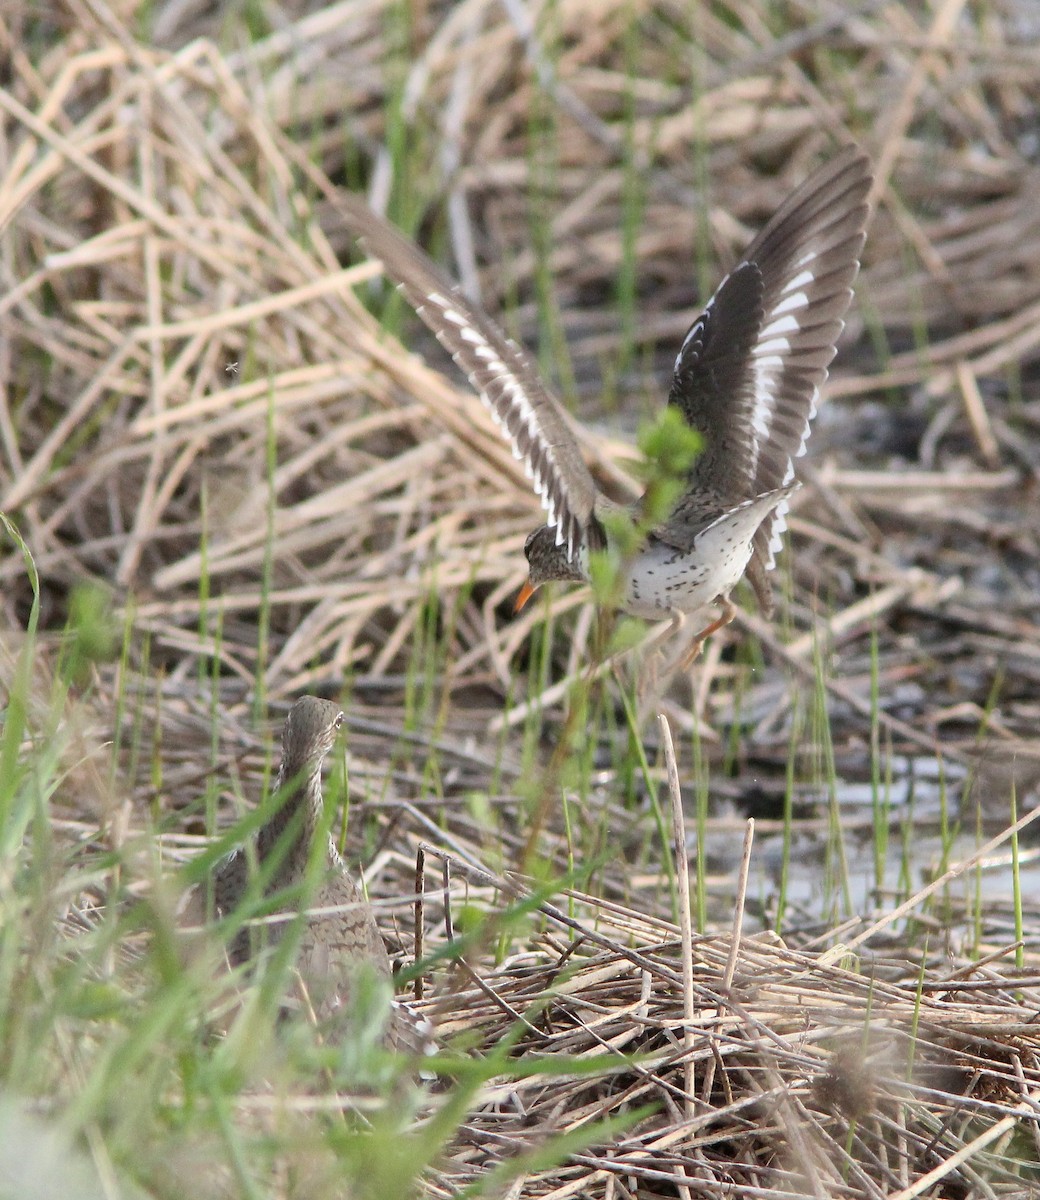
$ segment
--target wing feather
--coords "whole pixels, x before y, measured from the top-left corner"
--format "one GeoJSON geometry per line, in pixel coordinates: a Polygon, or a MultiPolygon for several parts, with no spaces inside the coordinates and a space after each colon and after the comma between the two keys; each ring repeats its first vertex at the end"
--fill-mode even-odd
{"type": "MultiPolygon", "coordinates": [[[[804,453],[810,426],[851,298],[865,236],[871,175],[866,154],[849,146],[789,196],[751,245],[742,261],[723,281],[687,335],[677,358],[669,398],[706,440],[694,471],[693,486],[725,503],[736,503],[785,486],[794,478],[794,460],[804,453]]],[[[754,552],[765,571],[771,568],[785,528],[786,499],[772,512],[755,535],[754,552]]]]}
{"type": "Polygon", "coordinates": [[[466,375],[510,443],[547,512],[547,524],[556,527],[556,544],[565,546],[568,560],[574,560],[592,518],[597,489],[556,397],[550,392],[526,352],[505,334],[493,320],[473,306],[446,274],[414,244],[357,197],[344,193],[336,199],[336,206],[349,231],[376,257],[416,311],[466,375]]]}

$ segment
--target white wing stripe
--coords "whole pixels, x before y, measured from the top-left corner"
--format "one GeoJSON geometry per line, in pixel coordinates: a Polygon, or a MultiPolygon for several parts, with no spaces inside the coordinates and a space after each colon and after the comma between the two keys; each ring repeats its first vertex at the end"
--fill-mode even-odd
{"type": "Polygon", "coordinates": [[[785,317],[790,320],[795,320],[795,327],[797,327],[797,320],[788,315],[794,311],[808,305],[808,296],[804,290],[800,290],[789,295],[786,290],[783,294],[784,298],[775,306],[769,316],[773,322],[778,318],[785,317]]]}
{"type": "Polygon", "coordinates": [[[688,331],[681,345],[675,361],[674,369],[678,370],[684,354],[692,340],[701,334],[705,326],[709,314],[711,310],[711,303],[710,301],[703,314],[693,324],[688,331]]]}
{"type": "MultiPolygon", "coordinates": [[[[557,518],[556,504],[550,494],[550,484],[543,478],[539,469],[526,458],[512,429],[517,426],[524,428],[533,441],[540,443],[547,458],[552,462],[554,446],[541,438],[539,417],[522,386],[483,335],[439,293],[428,293],[428,304],[436,307],[441,316],[458,330],[458,335],[471,347],[474,355],[493,378],[490,382],[475,372],[466,372],[471,384],[480,396],[496,424],[508,433],[514,458],[524,463],[525,475],[533,481],[534,488],[546,507],[549,523],[556,526],[558,545],[564,541],[564,532],[557,518]],[[491,394],[491,388],[499,388],[499,394],[506,398],[512,413],[500,413],[491,394]]],[[[439,336],[451,353],[450,339],[439,336]]]]}
{"type": "MultiPolygon", "coordinates": [[[[815,274],[810,270],[803,270],[788,281],[785,287],[785,291],[791,291],[795,289],[802,290],[815,281],[815,274]]],[[[795,265],[800,266],[812,261],[816,256],[815,252],[806,256],[795,265]]]]}

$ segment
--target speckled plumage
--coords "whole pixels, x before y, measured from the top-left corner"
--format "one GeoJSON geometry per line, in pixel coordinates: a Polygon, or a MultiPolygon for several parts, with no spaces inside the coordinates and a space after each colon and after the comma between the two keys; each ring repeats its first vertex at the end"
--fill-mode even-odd
{"type": "MultiPolygon", "coordinates": [[[[255,838],[255,857],[259,869],[279,860],[263,887],[266,897],[286,892],[284,912],[288,920],[244,926],[227,947],[231,965],[247,964],[264,946],[277,942],[298,912],[300,901],[294,892],[305,881],[316,837],[321,836],[323,761],[334,744],[344,716],[337,705],[308,695],[294,703],[283,729],[282,756],[273,791],[284,800],[255,838]]],[[[329,833],[324,833],[322,863],[312,866],[321,880],[309,898],[305,924],[299,935],[296,966],[308,1000],[320,1021],[348,1012],[355,985],[362,971],[392,986],[391,964],[372,909],[349,874],[329,833]]],[[[222,919],[232,912],[245,896],[250,881],[249,854],[240,847],[216,867],[212,883],[214,917],[222,919]]],[[[405,1003],[394,1001],[384,1039],[391,1047],[418,1052],[425,1048],[430,1034],[428,1023],[417,1017],[405,1003]]],[[[185,924],[202,924],[205,917],[205,888],[198,887],[185,910],[185,924]]]]}
{"type": "MultiPolygon", "coordinates": [[[[788,498],[795,487],[793,462],[804,450],[817,400],[849,304],[865,236],[871,178],[866,155],[848,146],[783,202],[685,336],[675,362],[669,398],[704,441],[686,491],[668,518],[649,532],[642,547],[624,562],[620,608],[654,619],[692,612],[719,598],[730,615],[728,592],[746,571],[764,611],[772,610],[767,576],[779,548],[788,498]]],[[[343,196],[338,207],[351,232],[366,244],[470,379],[523,462],[548,513],[548,524],[526,539],[529,579],[517,606],[542,582],[588,580],[589,551],[602,548],[610,538],[602,520],[614,505],[598,491],[559,404],[524,351],[467,300],[435,264],[353,196],[343,196]]]]}

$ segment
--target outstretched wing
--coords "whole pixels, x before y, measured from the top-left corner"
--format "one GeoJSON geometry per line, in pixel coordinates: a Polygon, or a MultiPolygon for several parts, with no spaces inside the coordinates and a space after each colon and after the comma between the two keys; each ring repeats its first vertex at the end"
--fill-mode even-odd
{"type": "MultiPolygon", "coordinates": [[[[686,336],[676,360],[669,398],[704,438],[704,448],[694,468],[694,486],[726,503],[736,503],[785,486],[794,479],[794,459],[803,454],[818,396],[842,330],[864,242],[871,180],[869,162],[861,150],[849,146],[789,197],[750,246],[742,262],[726,277],[686,336]]],[[[770,569],[781,543],[788,503],[784,500],[763,523],[754,538],[754,554],[761,568],[770,569]]]]}
{"type": "Polygon", "coordinates": [[[476,309],[431,259],[356,196],[341,194],[335,203],[348,228],[382,264],[418,314],[453,357],[505,433],[547,511],[547,524],[556,526],[556,543],[565,546],[569,561],[574,558],[592,514],[597,489],[561,409],[526,353],[485,314],[476,309]]]}

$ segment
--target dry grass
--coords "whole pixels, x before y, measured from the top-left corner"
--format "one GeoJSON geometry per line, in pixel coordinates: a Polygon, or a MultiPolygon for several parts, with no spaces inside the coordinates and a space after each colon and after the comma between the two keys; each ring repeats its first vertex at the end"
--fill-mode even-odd
{"type": "MultiPolygon", "coordinates": [[[[669,5],[559,3],[529,38],[521,5],[346,3],[313,11],[263,9],[272,32],[249,39],[188,4],[158,5],[149,42],[98,0],[4,10],[0,32],[0,510],[14,518],[42,574],[42,628],[57,635],[77,584],[100,581],[127,631],[124,661],[97,665],[61,709],[66,776],[52,803],[56,829],[69,840],[118,848],[157,818],[171,863],[199,845],[198,795],[219,779],[222,808],[258,793],[264,762],[255,709],[308,690],[351,691],[352,794],[374,897],[409,896],[420,842],[456,856],[452,896],[495,912],[512,893],[504,871],[528,860],[530,744],[513,732],[545,610],[508,618],[537,506],[483,408],[408,323],[408,353],[365,307],[381,299],[374,265],[355,260],[334,215],[335,187],[360,184],[443,253],[453,272],[543,358],[582,416],[613,435],[662,397],[670,359],[693,311],[781,197],[840,142],[860,140],[878,163],[875,216],[856,306],[805,466],[779,629],[750,614],[709,649],[689,692],[680,681],[662,700],[679,732],[697,736],[715,801],[784,793],[789,759],[818,832],[829,809],[812,765],[834,756],[822,778],[864,779],[892,753],[950,768],[950,798],[974,800],[999,831],[1034,800],[1040,716],[1040,393],[1040,211],[1035,204],[1040,66],[1028,5],[863,5],[857,14],[785,4],[772,30],[754,10],[669,5]]],[[[1038,911],[1028,896],[1020,943],[1006,886],[981,909],[978,881],[1000,858],[942,860],[932,889],[877,896],[874,914],[776,940],[716,933],[695,940],[692,1038],[677,1031],[691,1003],[659,855],[608,747],[600,747],[596,778],[568,797],[588,861],[610,848],[589,895],[545,907],[528,944],[434,973],[431,1003],[446,1033],[487,1054],[520,1013],[522,1063],[639,1052],[593,1076],[541,1072],[485,1088],[428,1181],[447,1196],[494,1162],[623,1109],[654,1102],[627,1131],[574,1152],[561,1167],[523,1159],[511,1195],[998,1195],[1029,1195],[1019,1164],[1036,1161],[1038,911]]],[[[8,688],[31,597],[20,551],[0,544],[0,689],[8,688]]],[[[579,595],[555,602],[568,634],[551,647],[552,680],[576,674],[589,658],[595,623],[579,595]]],[[[575,850],[554,813],[535,829],[542,860],[565,872],[575,850]]],[[[598,475],[624,489],[618,442],[589,434],[584,441],[598,475]]],[[[56,654],[54,636],[36,661],[39,735],[56,654]]],[[[442,902],[425,916],[434,945],[444,939],[442,902]]],[[[388,920],[411,938],[410,909],[398,902],[388,920]]],[[[95,904],[112,883],[93,882],[76,903],[95,904]]],[[[652,764],[661,750],[653,728],[643,738],[652,764]]],[[[708,831],[733,838],[725,814],[708,831]]]]}
{"type": "MultiPolygon", "coordinates": [[[[350,671],[358,686],[402,671],[427,598],[435,591],[458,608],[447,690],[509,686],[511,665],[541,613],[506,623],[500,616],[521,575],[520,539],[537,514],[521,475],[476,400],[387,339],[357,301],[371,267],[343,268],[344,236],[296,165],[299,145],[336,179],[352,144],[381,145],[389,72],[379,73],[378,5],[315,13],[284,34],[229,56],[195,40],[170,57],[106,35],[100,17],[58,43],[37,69],[15,54],[13,86],[3,96],[7,151],[2,195],[6,407],[0,505],[18,519],[48,581],[100,578],[135,594],[137,624],[179,663],[217,606],[199,595],[202,534],[210,589],[222,613],[225,672],[283,697],[350,671]],[[256,661],[257,586],[270,561],[271,646],[264,662],[256,661]],[[279,462],[271,485],[265,467],[269,426],[279,462]]],[[[626,7],[604,13],[597,38],[561,53],[559,84],[587,120],[556,114],[555,165],[542,197],[553,246],[548,260],[572,377],[587,414],[605,365],[624,362],[622,331],[601,303],[617,291],[628,168],[608,146],[626,134],[639,157],[652,156],[631,251],[640,273],[632,347],[661,346],[662,369],[702,289],[691,276],[693,213],[723,264],[731,262],[750,229],[834,142],[857,136],[878,158],[877,212],[846,353],[839,363],[807,472],[816,485],[795,514],[791,657],[810,668],[815,639],[827,645],[848,687],[865,702],[863,636],[879,620],[910,634],[917,645],[882,644],[881,674],[918,693],[899,703],[932,745],[938,731],[974,738],[995,670],[1002,672],[1005,700],[990,727],[1008,738],[1035,729],[1037,538],[1035,408],[1027,387],[1040,299],[1032,252],[1040,235],[1029,183],[1033,167],[1011,143],[1035,100],[1027,50],[987,34],[921,55],[918,36],[876,44],[883,27],[855,21],[805,32],[804,44],[841,61],[840,83],[863,109],[850,129],[823,102],[810,78],[811,52],[736,70],[752,48],[714,19],[699,31],[706,47],[735,65],[694,100],[667,80],[665,39],[641,42],[640,86],[609,68],[626,7]],[[888,352],[878,369],[857,337],[867,319],[888,352]],[[904,397],[898,406],[847,400],[886,388],[904,397]],[[703,160],[711,206],[690,175],[703,160]]],[[[539,287],[525,207],[531,81],[507,22],[449,21],[412,64],[404,106],[448,114],[450,129],[422,144],[460,157],[445,195],[457,266],[496,311],[507,293],[534,300],[539,287]],[[466,263],[465,246],[494,256],[482,274],[466,263]]],[[[696,695],[700,718],[710,728],[732,711],[731,672],[712,657],[696,695]]],[[[753,742],[775,741],[776,683],[772,676],[744,696],[745,712],[762,714],[753,742]]],[[[0,564],[8,604],[24,594],[18,555],[0,564]]],[[[611,444],[587,442],[605,477],[618,479],[611,444]]],[[[557,37],[570,48],[583,18],[564,6],[557,37]]],[[[377,153],[371,189],[384,194],[393,164],[377,153]]],[[[625,376],[636,395],[661,395],[660,382],[625,376]]],[[[514,318],[529,341],[538,335],[529,303],[514,318]]],[[[584,622],[568,658],[572,669],[588,654],[584,622]]],[[[17,20],[2,35],[15,46],[17,20]]]]}
{"type": "Polygon", "coordinates": [[[566,1053],[576,1064],[599,1062],[599,1073],[513,1079],[487,1088],[483,1106],[470,1116],[439,1180],[444,1196],[502,1160],[610,1116],[651,1107],[607,1146],[598,1140],[553,1172],[521,1171],[514,1196],[717,1195],[722,1185],[743,1196],[909,1196],[930,1172],[952,1194],[982,1194],[983,1181],[999,1195],[1026,1194],[1012,1160],[1037,1149],[1012,1148],[1020,1115],[1033,1113],[1040,1076],[1031,1010],[1040,998],[1036,975],[1014,992],[999,964],[938,971],[922,989],[905,962],[888,971],[878,962],[870,974],[843,969],[832,956],[797,954],[762,936],[743,940],[735,954],[730,937],[696,938],[690,1046],[682,1045],[686,993],[679,968],[678,930],[628,910],[610,909],[584,897],[583,932],[547,932],[542,947],[517,955],[454,999],[455,1016],[443,1019],[445,1032],[502,1037],[520,1020],[525,1028],[515,1050],[527,1070],[566,1053]]]}

